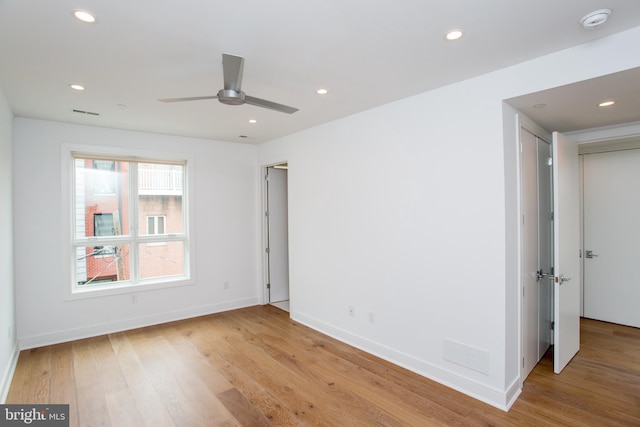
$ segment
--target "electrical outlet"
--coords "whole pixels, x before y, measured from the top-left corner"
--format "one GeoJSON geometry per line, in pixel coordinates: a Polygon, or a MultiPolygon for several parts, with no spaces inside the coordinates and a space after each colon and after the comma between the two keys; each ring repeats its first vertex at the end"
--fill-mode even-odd
{"type": "Polygon", "coordinates": [[[355,315],[355,308],[351,306],[348,307],[348,312],[349,316],[354,317],[355,315]]]}
{"type": "Polygon", "coordinates": [[[372,312],[369,312],[369,322],[371,323],[375,323],[375,317],[374,312],[370,311],[372,312]]]}
{"type": "Polygon", "coordinates": [[[229,282],[224,282],[224,286],[223,284],[225,290],[228,290],[229,288],[229,282]]]}
{"type": "Polygon", "coordinates": [[[131,304],[136,304],[138,301],[138,295],[134,293],[130,295],[130,300],[131,304]]]}

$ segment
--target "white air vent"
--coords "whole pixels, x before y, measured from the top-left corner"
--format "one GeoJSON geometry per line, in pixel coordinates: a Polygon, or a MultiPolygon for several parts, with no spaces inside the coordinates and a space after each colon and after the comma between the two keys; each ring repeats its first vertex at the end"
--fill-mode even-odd
{"type": "Polygon", "coordinates": [[[96,112],[85,111],[83,110],[73,109],[72,111],[75,113],[91,115],[95,116],[99,116],[100,114],[96,112]]]}

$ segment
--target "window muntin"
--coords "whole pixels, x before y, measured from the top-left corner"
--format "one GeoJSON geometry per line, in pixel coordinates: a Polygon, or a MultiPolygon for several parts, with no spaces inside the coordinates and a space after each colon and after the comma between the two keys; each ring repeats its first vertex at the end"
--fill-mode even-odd
{"type": "Polygon", "coordinates": [[[72,244],[74,256],[73,281],[75,291],[100,288],[128,286],[188,279],[189,272],[187,254],[188,237],[186,233],[185,194],[186,162],[176,163],[98,157],[73,153],[73,170],[74,196],[72,206],[74,230],[72,244]]]}

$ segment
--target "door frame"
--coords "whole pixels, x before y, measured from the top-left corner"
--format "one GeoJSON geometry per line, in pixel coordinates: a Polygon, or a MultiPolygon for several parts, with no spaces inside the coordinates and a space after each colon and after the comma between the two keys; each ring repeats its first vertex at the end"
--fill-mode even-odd
{"type": "MultiPolygon", "coordinates": [[[[270,303],[269,292],[267,286],[269,278],[269,258],[266,249],[269,242],[269,226],[266,214],[268,207],[268,190],[266,176],[267,176],[268,168],[283,164],[291,164],[286,160],[282,160],[261,165],[259,175],[261,194],[261,201],[258,214],[261,227],[262,236],[259,247],[260,257],[262,265],[262,272],[260,282],[260,286],[262,297],[261,305],[266,305],[270,303]]],[[[288,173],[286,178],[289,178],[288,173]]]]}

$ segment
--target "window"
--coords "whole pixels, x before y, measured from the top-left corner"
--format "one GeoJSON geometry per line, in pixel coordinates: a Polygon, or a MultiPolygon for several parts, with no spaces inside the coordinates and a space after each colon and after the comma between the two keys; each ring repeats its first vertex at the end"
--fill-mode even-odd
{"type": "Polygon", "coordinates": [[[160,234],[165,234],[165,216],[159,216],[147,216],[147,235],[160,234]]]}
{"type": "Polygon", "coordinates": [[[73,218],[73,237],[71,243],[74,262],[72,270],[73,292],[79,292],[162,283],[183,282],[189,278],[187,206],[186,201],[186,161],[175,162],[112,157],[71,152],[72,163],[71,174],[74,189],[70,207],[73,218]]]}

